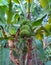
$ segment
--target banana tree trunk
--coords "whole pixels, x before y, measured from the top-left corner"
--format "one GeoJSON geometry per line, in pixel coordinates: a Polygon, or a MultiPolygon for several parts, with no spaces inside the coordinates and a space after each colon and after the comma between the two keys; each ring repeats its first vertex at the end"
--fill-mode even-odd
{"type": "Polygon", "coordinates": [[[28,60],[27,64],[30,65],[32,65],[32,51],[31,53],[32,49],[32,38],[31,38],[29,39],[28,40],[28,44],[27,42],[28,46],[28,60]]]}
{"type": "MultiPolygon", "coordinates": [[[[29,47],[28,51],[28,54],[27,65],[43,65],[43,63],[39,58],[38,60],[38,55],[36,47],[36,44],[33,49],[32,44],[33,39],[31,38],[29,39],[27,45],[28,43],[28,49],[29,47]],[[34,49],[34,54],[32,54],[32,52],[34,49]]],[[[34,41],[34,43],[35,43],[35,42],[34,41]]]]}

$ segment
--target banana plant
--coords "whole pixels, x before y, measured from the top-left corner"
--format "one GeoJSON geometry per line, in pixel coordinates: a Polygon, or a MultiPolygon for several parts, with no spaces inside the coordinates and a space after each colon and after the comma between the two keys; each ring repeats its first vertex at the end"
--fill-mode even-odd
{"type": "MultiPolygon", "coordinates": [[[[0,16],[0,21],[5,23],[6,25],[5,26],[1,25],[0,26],[0,31],[2,32],[2,36],[0,36],[0,40],[2,40],[6,39],[8,42],[8,43],[10,50],[10,56],[11,62],[12,60],[14,64],[15,62],[15,65],[19,64],[20,65],[20,64],[25,65],[39,65],[37,64],[42,65],[43,65],[43,63],[45,60],[45,55],[43,47],[43,43],[44,35],[46,36],[50,36],[51,34],[51,16],[50,7],[51,3],[50,5],[51,1],[49,0],[45,1],[43,0],[39,0],[40,4],[40,5],[43,9],[44,12],[43,12],[42,16],[34,20],[34,18],[33,18],[33,22],[31,17],[33,17],[32,14],[31,9],[31,4],[34,3],[34,0],[22,0],[24,1],[20,0],[7,0],[9,1],[5,1],[7,2],[6,5],[4,4],[0,5],[1,9],[2,11],[3,9],[2,8],[4,8],[5,10],[1,12],[1,15],[3,15],[5,20],[3,22],[2,16],[0,16]],[[42,24],[43,20],[47,15],[49,16],[48,21],[45,25],[42,24]],[[7,8],[5,9],[4,7],[5,7],[7,8]],[[47,9],[48,6],[49,9],[47,9]],[[26,7],[27,4],[27,9],[26,7]],[[14,9],[15,7],[15,11],[14,9]]],[[[2,2],[6,2],[1,0],[1,4],[2,2]]]]}

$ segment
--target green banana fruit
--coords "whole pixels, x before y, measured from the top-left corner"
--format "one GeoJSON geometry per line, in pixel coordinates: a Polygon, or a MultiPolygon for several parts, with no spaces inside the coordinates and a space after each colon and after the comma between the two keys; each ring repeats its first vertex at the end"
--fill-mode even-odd
{"type": "Polygon", "coordinates": [[[23,29],[30,30],[30,27],[27,25],[23,25],[20,29],[21,30],[25,30],[23,29]]]}
{"type": "Polygon", "coordinates": [[[23,37],[25,36],[28,37],[30,36],[30,32],[27,30],[25,29],[20,31],[20,36],[23,37]]]}

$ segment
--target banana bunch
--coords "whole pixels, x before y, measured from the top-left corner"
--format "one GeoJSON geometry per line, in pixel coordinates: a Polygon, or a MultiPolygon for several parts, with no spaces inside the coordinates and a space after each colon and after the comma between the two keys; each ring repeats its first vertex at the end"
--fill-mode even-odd
{"type": "Polygon", "coordinates": [[[20,29],[20,36],[22,37],[27,36],[25,37],[30,37],[32,33],[32,27],[30,22],[28,21],[29,22],[25,21],[24,21],[21,26],[20,29]]]}

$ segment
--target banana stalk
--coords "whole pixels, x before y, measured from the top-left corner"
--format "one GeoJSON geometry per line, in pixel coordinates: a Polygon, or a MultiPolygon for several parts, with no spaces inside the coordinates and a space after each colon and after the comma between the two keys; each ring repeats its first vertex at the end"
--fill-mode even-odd
{"type": "Polygon", "coordinates": [[[31,18],[30,15],[30,9],[31,5],[30,0],[28,0],[27,4],[28,6],[28,14],[27,18],[30,19],[31,18]]]}

